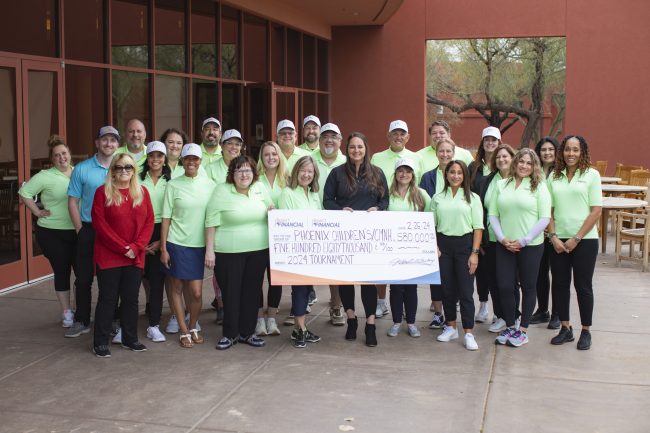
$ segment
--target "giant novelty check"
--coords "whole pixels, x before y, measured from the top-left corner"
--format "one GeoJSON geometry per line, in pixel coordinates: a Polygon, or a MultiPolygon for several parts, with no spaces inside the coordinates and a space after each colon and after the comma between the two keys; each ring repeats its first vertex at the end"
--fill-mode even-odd
{"type": "Polygon", "coordinates": [[[268,213],[271,282],[275,285],[369,284],[413,284],[440,283],[436,236],[433,214],[429,212],[394,212],[282,210],[273,210],[268,213]]]}

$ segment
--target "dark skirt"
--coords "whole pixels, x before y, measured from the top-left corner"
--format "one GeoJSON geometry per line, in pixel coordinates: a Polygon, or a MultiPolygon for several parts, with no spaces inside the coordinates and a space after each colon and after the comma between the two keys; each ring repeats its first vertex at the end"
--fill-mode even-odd
{"type": "Polygon", "coordinates": [[[187,247],[167,242],[166,246],[170,257],[171,264],[169,270],[161,264],[161,268],[166,275],[181,280],[202,280],[204,276],[205,247],[187,247]]]}

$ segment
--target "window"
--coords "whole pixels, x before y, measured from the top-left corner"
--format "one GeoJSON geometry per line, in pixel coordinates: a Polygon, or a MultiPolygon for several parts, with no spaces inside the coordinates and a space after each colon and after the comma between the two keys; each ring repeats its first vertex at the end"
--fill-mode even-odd
{"type": "Polygon", "coordinates": [[[316,89],[316,42],[315,38],[307,35],[303,35],[303,76],[303,83],[302,87],[312,89],[316,89]]]}
{"type": "Polygon", "coordinates": [[[327,41],[323,40],[318,40],[318,56],[317,61],[318,83],[317,90],[326,91],[329,89],[329,46],[327,41]]]}
{"type": "Polygon", "coordinates": [[[225,78],[234,79],[238,79],[239,61],[239,11],[222,5],[221,38],[221,77],[225,78]]]}
{"type": "Polygon", "coordinates": [[[201,128],[203,120],[209,117],[218,117],[218,84],[216,81],[202,80],[195,80],[192,81],[193,91],[193,100],[194,138],[195,142],[201,140],[201,128]]]}
{"type": "Polygon", "coordinates": [[[192,0],[192,7],[192,73],[197,74],[211,76],[217,75],[216,15],[216,5],[213,1],[205,0],[192,0]]]}
{"type": "Polygon", "coordinates": [[[58,53],[58,18],[54,0],[34,0],[28,1],[23,0],[3,2],[3,21],[0,27],[0,51],[5,51],[44,56],[56,57],[58,53]]]}
{"type": "Polygon", "coordinates": [[[155,125],[156,127],[155,136],[159,138],[163,131],[171,127],[187,130],[187,114],[186,91],[186,79],[184,78],[161,75],[156,75],[155,80],[156,91],[155,92],[155,125]]]}
{"type": "Polygon", "coordinates": [[[294,87],[301,87],[301,62],[300,33],[292,29],[287,29],[287,85],[294,87]]]}
{"type": "Polygon", "coordinates": [[[147,68],[149,64],[149,39],[148,35],[149,29],[147,0],[112,0],[111,7],[111,46],[112,64],[117,65],[147,68]]]}
{"type": "Polygon", "coordinates": [[[241,86],[236,84],[223,84],[222,89],[222,117],[221,121],[223,130],[232,129],[242,130],[241,123],[240,105],[241,97],[240,92],[241,90],[241,86]]]}
{"type": "Polygon", "coordinates": [[[136,118],[142,121],[147,129],[149,137],[151,129],[150,112],[151,114],[149,75],[149,74],[112,70],[112,90],[113,112],[112,114],[113,124],[119,131],[123,132],[127,122],[132,118],[136,118]]]}
{"type": "Polygon", "coordinates": [[[277,84],[284,85],[285,83],[285,62],[284,43],[285,27],[278,25],[273,25],[271,32],[271,54],[270,58],[271,64],[272,81],[277,84]]]}
{"type": "Polygon", "coordinates": [[[156,0],[155,19],[155,69],[162,70],[180,72],[185,72],[185,2],[182,0],[156,0]]]}
{"type": "Polygon", "coordinates": [[[244,19],[244,79],[249,81],[258,82],[264,82],[268,81],[267,66],[267,30],[266,21],[249,14],[245,14],[244,19]]]}
{"type": "Polygon", "coordinates": [[[67,0],[63,3],[65,18],[64,22],[65,42],[65,57],[71,59],[102,63],[105,61],[104,33],[104,0],[67,0]]]}

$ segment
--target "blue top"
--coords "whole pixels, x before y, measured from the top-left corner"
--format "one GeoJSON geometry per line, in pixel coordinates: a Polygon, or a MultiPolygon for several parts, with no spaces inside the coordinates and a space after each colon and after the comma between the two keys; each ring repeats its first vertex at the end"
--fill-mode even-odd
{"type": "Polygon", "coordinates": [[[98,187],[104,184],[108,172],[108,168],[103,167],[99,162],[96,155],[76,165],[72,173],[67,193],[69,197],[80,198],[80,213],[81,221],[88,223],[92,222],[91,215],[91,211],[95,192],[98,187]]]}

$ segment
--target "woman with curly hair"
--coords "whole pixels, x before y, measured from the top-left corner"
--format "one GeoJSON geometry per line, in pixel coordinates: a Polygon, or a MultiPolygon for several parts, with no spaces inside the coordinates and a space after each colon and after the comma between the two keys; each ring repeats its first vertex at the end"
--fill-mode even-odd
{"type": "Polygon", "coordinates": [[[558,150],[555,168],[548,181],[548,185],[553,202],[552,217],[549,226],[549,238],[554,249],[551,255],[552,290],[554,303],[556,302],[561,324],[559,334],[550,341],[557,346],[574,340],[570,319],[570,287],[572,275],[576,291],[582,326],[582,331],[576,347],[580,350],[588,350],[591,346],[591,329],[594,298],[592,282],[598,250],[598,236],[596,225],[602,211],[602,196],[600,176],[598,172],[590,167],[588,144],[582,136],[568,135],[562,142],[558,150]]]}
{"type": "Polygon", "coordinates": [[[551,215],[551,198],[542,173],[539,159],[533,150],[525,148],[519,151],[513,159],[509,178],[498,182],[489,209],[489,220],[498,242],[496,250],[497,282],[502,313],[507,326],[496,339],[496,343],[517,347],[528,343],[527,331],[536,301],[536,285],[540,262],[543,251],[543,232],[549,222],[551,215]],[[519,329],[515,329],[515,317],[517,308],[515,293],[518,278],[522,292],[522,315],[519,329]]]}

